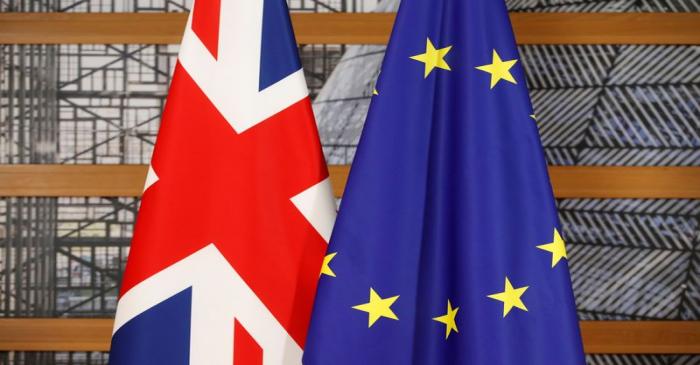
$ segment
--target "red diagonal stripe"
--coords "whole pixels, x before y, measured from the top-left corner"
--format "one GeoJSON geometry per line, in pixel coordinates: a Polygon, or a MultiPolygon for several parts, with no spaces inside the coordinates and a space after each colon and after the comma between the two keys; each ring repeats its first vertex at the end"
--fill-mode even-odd
{"type": "Polygon", "coordinates": [[[234,358],[233,365],[263,365],[263,350],[247,331],[240,323],[238,320],[235,320],[234,329],[234,358]]]}
{"type": "Polygon", "coordinates": [[[219,25],[220,19],[220,0],[196,0],[193,7],[192,24],[192,29],[201,41],[213,56],[217,59],[218,53],[219,25]]]}
{"type": "Polygon", "coordinates": [[[323,239],[289,199],[327,177],[327,173],[309,99],[305,98],[240,134],[235,132],[185,70],[177,64],[152,161],[159,180],[144,193],[122,286],[122,294],[149,277],[213,242],[231,265],[297,343],[303,348],[321,263],[327,246],[323,239]]]}

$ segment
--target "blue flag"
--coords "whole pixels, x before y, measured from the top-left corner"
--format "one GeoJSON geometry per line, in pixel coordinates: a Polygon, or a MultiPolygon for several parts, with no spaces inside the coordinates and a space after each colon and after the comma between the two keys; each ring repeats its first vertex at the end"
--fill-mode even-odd
{"type": "Polygon", "coordinates": [[[526,87],[526,80],[503,0],[404,0],[401,4],[322,271],[304,358],[304,365],[382,364],[571,365],[585,364],[564,246],[546,164],[526,87]]]}

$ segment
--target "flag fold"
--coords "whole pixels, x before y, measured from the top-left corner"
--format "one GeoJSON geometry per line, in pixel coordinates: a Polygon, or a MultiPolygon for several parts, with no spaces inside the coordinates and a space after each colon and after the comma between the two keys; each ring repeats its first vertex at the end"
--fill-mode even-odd
{"type": "Polygon", "coordinates": [[[335,205],[285,0],[249,0],[243,1],[195,0],[189,17],[169,92],[142,199],[118,303],[110,354],[111,365],[163,364],[218,365],[244,364],[300,365],[318,277],[335,217],[335,205]]]}
{"type": "Polygon", "coordinates": [[[584,361],[568,267],[567,256],[536,123],[526,87],[526,80],[503,0],[404,0],[401,4],[343,198],[317,294],[304,359],[304,365],[383,364],[583,365],[584,361]]]}

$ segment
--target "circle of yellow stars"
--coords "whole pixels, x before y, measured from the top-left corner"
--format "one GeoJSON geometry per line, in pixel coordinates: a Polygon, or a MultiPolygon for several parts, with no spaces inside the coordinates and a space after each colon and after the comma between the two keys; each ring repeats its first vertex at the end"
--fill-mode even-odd
{"type": "MultiPolygon", "coordinates": [[[[368,302],[356,305],[351,308],[368,313],[368,328],[372,327],[380,318],[399,319],[391,307],[398,300],[400,296],[383,297],[370,286],[369,298],[368,302]]],[[[503,303],[503,318],[506,318],[513,308],[527,312],[528,310],[522,298],[530,286],[515,287],[506,275],[503,291],[488,295],[489,298],[503,303]]],[[[539,249],[551,253],[551,267],[553,268],[563,259],[567,259],[565,244],[558,230],[554,228],[552,242],[535,246],[539,249]]],[[[453,307],[452,303],[448,298],[446,314],[431,318],[435,321],[445,325],[445,339],[447,340],[452,332],[459,333],[456,319],[459,307],[453,307]]],[[[336,257],[337,251],[325,256],[320,274],[335,277],[337,276],[330,266],[330,262],[336,257]]]]}
{"type": "MultiPolygon", "coordinates": [[[[410,57],[410,59],[420,62],[424,64],[424,78],[427,78],[436,68],[451,71],[451,68],[445,58],[453,46],[449,45],[441,48],[436,48],[429,36],[426,40],[425,52],[410,57]]],[[[518,59],[507,60],[503,60],[496,50],[493,48],[491,63],[477,66],[475,68],[486,73],[490,74],[490,88],[492,89],[502,80],[515,84],[518,84],[510,71],[513,66],[517,63],[518,59]]]]}
{"type": "MultiPolygon", "coordinates": [[[[399,299],[399,295],[383,297],[370,286],[368,302],[352,306],[352,309],[368,313],[368,328],[372,327],[379,319],[384,318],[400,320],[391,307],[399,299]]],[[[424,52],[409,57],[410,59],[424,64],[423,75],[426,80],[434,70],[438,69],[448,71],[452,70],[446,59],[453,46],[449,45],[437,48],[428,36],[424,52]]],[[[498,52],[493,48],[491,56],[491,63],[478,66],[474,68],[490,75],[489,88],[493,89],[502,81],[518,84],[511,71],[512,67],[517,63],[518,59],[503,60],[498,52]]],[[[527,313],[528,309],[522,298],[530,286],[515,287],[506,275],[503,291],[488,295],[487,297],[503,304],[503,319],[515,308],[527,313]]],[[[539,245],[535,247],[551,254],[551,267],[553,268],[563,259],[567,259],[565,244],[556,227],[553,232],[552,242],[539,245]]],[[[445,325],[445,339],[447,340],[453,332],[458,334],[457,316],[460,307],[453,307],[452,301],[448,299],[445,313],[432,318],[432,320],[445,325]]],[[[324,258],[320,274],[332,277],[337,277],[330,265],[332,260],[336,257],[337,252],[327,254],[324,258]]],[[[378,96],[379,92],[376,83],[371,95],[378,96]]],[[[536,116],[532,114],[528,116],[536,121],[536,116]]]]}
{"type": "MultiPolygon", "coordinates": [[[[426,78],[436,69],[442,69],[451,72],[451,68],[445,58],[452,48],[452,44],[441,48],[436,48],[429,36],[426,40],[425,52],[411,56],[410,59],[420,62],[424,64],[424,78],[426,78]]],[[[491,63],[474,67],[490,75],[490,89],[493,89],[502,80],[509,82],[513,84],[517,84],[516,80],[510,71],[511,69],[518,61],[517,59],[507,60],[502,60],[497,51],[493,48],[491,63]]],[[[372,92],[373,95],[380,95],[375,85],[372,92]]],[[[530,117],[534,117],[534,114],[530,117]]]]}

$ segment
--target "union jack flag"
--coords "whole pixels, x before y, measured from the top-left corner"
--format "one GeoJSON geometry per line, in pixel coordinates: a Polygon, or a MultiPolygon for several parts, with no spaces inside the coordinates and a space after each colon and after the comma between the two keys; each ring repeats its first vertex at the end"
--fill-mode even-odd
{"type": "Polygon", "coordinates": [[[191,364],[195,365],[242,364],[300,364],[316,286],[336,214],[329,181],[285,0],[196,0],[188,20],[146,182],[116,314],[110,357],[110,364],[191,364]]]}

